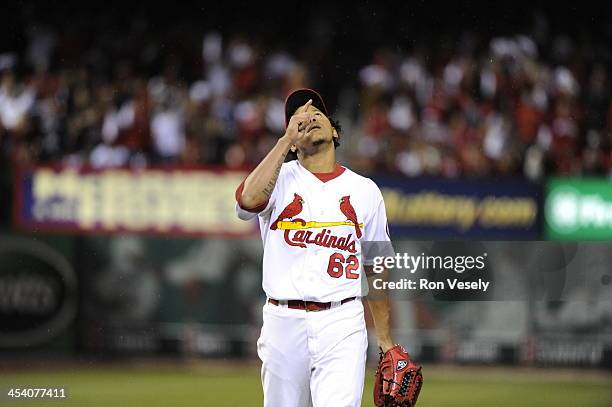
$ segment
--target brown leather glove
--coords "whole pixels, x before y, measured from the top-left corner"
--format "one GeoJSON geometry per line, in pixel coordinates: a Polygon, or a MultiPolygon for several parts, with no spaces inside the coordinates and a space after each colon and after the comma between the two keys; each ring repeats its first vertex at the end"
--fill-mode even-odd
{"type": "Polygon", "coordinates": [[[421,366],[411,361],[410,356],[401,345],[396,345],[385,353],[380,352],[380,359],[375,376],[374,387],[374,402],[377,407],[411,407],[415,406],[423,381],[421,370],[421,366]]]}

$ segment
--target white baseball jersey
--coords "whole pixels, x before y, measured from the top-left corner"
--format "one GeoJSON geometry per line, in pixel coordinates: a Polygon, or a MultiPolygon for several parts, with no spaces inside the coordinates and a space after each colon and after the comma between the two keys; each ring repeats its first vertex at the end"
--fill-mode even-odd
{"type": "MultiPolygon", "coordinates": [[[[340,301],[348,297],[358,297],[362,295],[362,241],[389,241],[386,213],[382,195],[378,187],[373,181],[337,164],[334,172],[326,174],[313,174],[301,165],[297,159],[282,165],[275,188],[269,200],[257,208],[249,209],[242,208],[239,201],[236,208],[239,219],[248,220],[258,215],[264,248],[263,265],[263,288],[268,297],[280,300],[299,300],[323,302],[340,301]]],[[[236,193],[238,201],[242,190],[242,185],[236,193]]]]}

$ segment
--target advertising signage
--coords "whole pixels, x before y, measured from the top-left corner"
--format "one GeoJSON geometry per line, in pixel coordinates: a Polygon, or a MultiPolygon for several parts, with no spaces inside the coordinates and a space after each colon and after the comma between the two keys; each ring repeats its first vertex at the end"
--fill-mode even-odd
{"type": "Polygon", "coordinates": [[[612,182],[604,179],[590,178],[583,179],[575,178],[553,178],[547,183],[545,208],[546,232],[548,238],[562,240],[612,240],[612,182]]]}
{"type": "Polygon", "coordinates": [[[466,179],[460,180],[417,178],[374,178],[383,193],[392,237],[463,239],[534,240],[541,238],[541,189],[539,185],[521,181],[485,179],[466,179]]]}
{"type": "Polygon", "coordinates": [[[180,169],[148,169],[144,170],[112,169],[100,171],[91,171],[82,169],[38,167],[19,171],[15,178],[14,221],[21,230],[37,231],[41,230],[94,233],[109,233],[122,232],[185,236],[211,235],[224,236],[239,236],[252,235],[256,228],[256,222],[243,222],[235,216],[235,188],[246,176],[246,172],[236,171],[188,170],[180,169]]]}

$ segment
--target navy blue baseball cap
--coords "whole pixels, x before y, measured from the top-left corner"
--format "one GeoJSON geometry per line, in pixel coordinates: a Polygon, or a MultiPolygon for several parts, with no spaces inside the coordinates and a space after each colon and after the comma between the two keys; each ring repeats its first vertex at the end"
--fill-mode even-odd
{"type": "Polygon", "coordinates": [[[308,100],[312,99],[312,105],[314,106],[327,116],[329,115],[323,99],[319,93],[312,89],[306,88],[302,88],[292,91],[287,97],[285,101],[285,124],[288,125],[290,119],[298,108],[302,106],[308,102],[308,100]]]}

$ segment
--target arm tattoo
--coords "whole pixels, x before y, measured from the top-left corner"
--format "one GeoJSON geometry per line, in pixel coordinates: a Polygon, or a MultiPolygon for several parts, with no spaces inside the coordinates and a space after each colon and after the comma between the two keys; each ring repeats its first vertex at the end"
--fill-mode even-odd
{"type": "Polygon", "coordinates": [[[263,192],[267,200],[268,199],[269,199],[273,191],[280,172],[281,167],[285,159],[286,153],[280,157],[280,158],[277,164],[277,166],[275,172],[273,176],[270,180],[268,184],[264,189],[263,192]]]}

